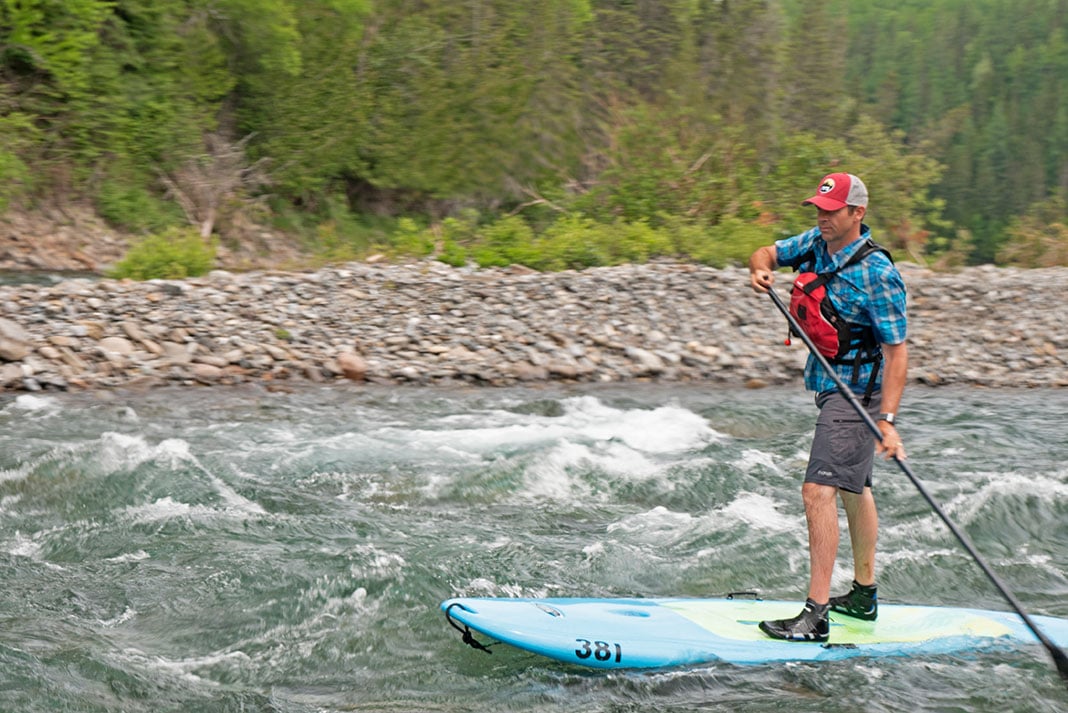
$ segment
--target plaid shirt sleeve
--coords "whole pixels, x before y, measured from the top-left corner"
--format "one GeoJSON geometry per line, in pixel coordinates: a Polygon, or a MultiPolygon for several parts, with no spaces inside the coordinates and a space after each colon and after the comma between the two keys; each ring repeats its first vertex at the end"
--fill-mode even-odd
{"type": "Polygon", "coordinates": [[[820,235],[818,228],[813,228],[805,232],[792,237],[779,240],[775,242],[777,264],[786,267],[797,268],[802,257],[812,249],[816,238],[820,235]]]}
{"type": "Polygon", "coordinates": [[[875,253],[865,261],[862,277],[868,298],[867,311],[870,322],[880,343],[895,345],[904,342],[907,336],[906,291],[904,282],[899,272],[883,254],[875,253]]]}

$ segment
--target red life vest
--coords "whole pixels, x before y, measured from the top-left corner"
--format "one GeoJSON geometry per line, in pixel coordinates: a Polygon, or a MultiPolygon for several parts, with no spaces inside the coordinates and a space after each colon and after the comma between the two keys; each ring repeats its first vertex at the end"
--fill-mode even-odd
{"type": "Polygon", "coordinates": [[[844,320],[827,297],[826,284],[834,273],[822,273],[804,272],[799,274],[794,281],[791,291],[790,311],[804,332],[808,335],[819,352],[830,359],[840,359],[850,351],[853,342],[851,324],[844,320]]]}
{"type": "MultiPolygon", "coordinates": [[[[882,356],[881,347],[871,326],[848,322],[838,312],[827,296],[826,285],[842,270],[861,261],[874,252],[882,252],[892,259],[888,251],[869,239],[842,266],[823,273],[802,272],[797,275],[791,290],[790,312],[817,349],[832,364],[853,364],[855,384],[861,364],[875,362],[865,397],[869,399],[876,380],[882,356]],[[853,351],[857,352],[853,358],[846,358],[853,351]]],[[[809,252],[798,263],[798,268],[808,263],[816,264],[814,252],[809,252]]]]}

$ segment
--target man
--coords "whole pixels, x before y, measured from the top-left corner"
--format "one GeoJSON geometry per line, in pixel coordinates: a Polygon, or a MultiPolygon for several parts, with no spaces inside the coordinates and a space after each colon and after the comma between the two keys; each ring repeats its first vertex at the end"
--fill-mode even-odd
{"type": "Polygon", "coordinates": [[[802,492],[809,536],[810,576],[807,600],[801,614],[791,619],[760,622],[760,628],[770,637],[792,641],[827,641],[829,634],[828,610],[871,621],[878,615],[874,565],[878,518],[871,488],[873,453],[904,459],[905,453],[895,422],[907,375],[905,286],[899,273],[885,253],[872,248],[869,228],[864,223],[869,197],[864,183],[853,174],[835,173],[823,177],[816,194],[802,203],[817,207],[818,225],[804,233],[755,250],[749,261],[751,287],[760,294],[771,289],[777,267],[786,266],[817,274],[826,273],[826,298],[859,338],[846,341],[847,353],[830,361],[841,380],[865,401],[882,434],[877,441],[815,357],[810,354],[805,369],[805,387],[815,393],[819,413],[802,492]],[[840,496],[846,512],[853,557],[854,579],[851,591],[843,596],[830,597],[830,586],[839,540],[837,500],[840,496]]]}

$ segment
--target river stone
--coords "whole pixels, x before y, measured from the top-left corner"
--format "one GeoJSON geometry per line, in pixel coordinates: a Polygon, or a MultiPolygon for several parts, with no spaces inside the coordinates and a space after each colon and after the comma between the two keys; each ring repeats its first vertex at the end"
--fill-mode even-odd
{"type": "Polygon", "coordinates": [[[134,351],[134,346],[129,340],[119,337],[107,337],[99,341],[100,348],[106,351],[125,356],[131,355],[134,351]]]}
{"type": "Polygon", "coordinates": [[[30,353],[31,336],[19,324],[10,320],[0,318],[0,359],[8,361],[20,361],[30,353]]]}
{"type": "Polygon", "coordinates": [[[367,374],[368,366],[367,362],[360,356],[352,352],[343,352],[337,356],[337,364],[344,377],[350,380],[361,381],[365,379],[367,374]]]}
{"type": "MultiPolygon", "coordinates": [[[[747,269],[659,263],[546,273],[515,269],[453,268],[432,260],[408,264],[354,263],[303,273],[279,271],[213,274],[180,282],[85,281],[76,285],[0,285],[0,315],[21,328],[27,348],[6,354],[34,384],[11,378],[2,388],[61,388],[55,374],[78,388],[108,388],[137,385],[231,383],[255,381],[359,379],[377,383],[468,383],[503,385],[548,380],[607,382],[635,379],[696,382],[706,388],[799,382],[808,353],[800,339],[784,346],[785,321],[768,299],[749,290],[747,269]],[[192,362],[223,369],[217,380],[205,370],[199,380],[192,362]]],[[[1068,307],[1044,297],[1068,291],[1068,269],[965,268],[956,272],[935,272],[899,261],[909,293],[909,383],[1055,387],[1068,385],[1068,307]]],[[[790,277],[781,273],[780,294],[790,277]]]]}

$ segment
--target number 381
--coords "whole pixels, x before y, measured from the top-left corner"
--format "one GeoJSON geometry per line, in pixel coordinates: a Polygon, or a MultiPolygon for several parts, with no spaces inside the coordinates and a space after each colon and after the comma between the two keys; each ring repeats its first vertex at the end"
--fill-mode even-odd
{"type": "Polygon", "coordinates": [[[584,639],[575,639],[582,646],[574,651],[577,657],[584,660],[592,657],[598,661],[606,662],[613,659],[617,663],[621,662],[622,658],[622,649],[620,644],[600,641],[591,641],[584,639]]]}

